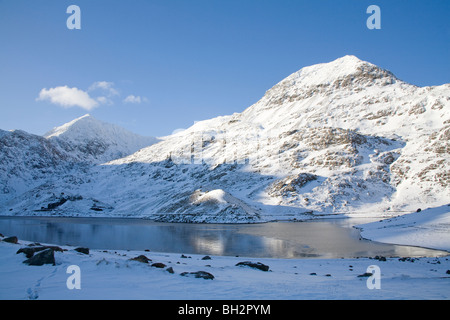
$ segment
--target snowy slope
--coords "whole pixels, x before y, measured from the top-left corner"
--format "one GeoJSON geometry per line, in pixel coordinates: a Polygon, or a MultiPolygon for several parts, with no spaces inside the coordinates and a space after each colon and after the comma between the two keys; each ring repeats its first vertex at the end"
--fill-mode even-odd
{"type": "Polygon", "coordinates": [[[118,141],[119,132],[101,127],[103,131],[94,130],[97,122],[86,116],[46,134],[48,140],[57,142],[58,148],[81,160],[83,154],[94,163],[105,162],[59,178],[52,186],[41,185],[28,191],[26,195],[12,199],[8,204],[14,214],[31,214],[42,207],[61,201],[61,196],[48,197],[55,189],[77,200],[65,202],[50,211],[53,215],[107,215],[148,217],[163,221],[216,222],[255,222],[276,219],[303,219],[325,214],[382,214],[388,216],[402,212],[411,212],[420,207],[435,207],[450,203],[449,178],[450,84],[422,88],[403,82],[388,71],[352,56],[345,56],[334,61],[303,68],[272,87],[259,101],[242,112],[198,122],[186,130],[163,138],[158,142],[125,157],[115,156],[116,145],[96,143],[98,137],[114,137],[118,141]],[[85,135],[90,130],[96,134],[85,135]]]}
{"type": "Polygon", "coordinates": [[[69,169],[65,166],[73,160],[70,156],[63,152],[60,152],[53,144],[43,137],[27,133],[21,130],[7,131],[0,130],[0,204],[20,194],[31,188],[37,186],[48,180],[49,178],[59,176],[69,169]]]}
{"type": "Polygon", "coordinates": [[[380,242],[398,244],[404,244],[445,250],[450,252],[450,205],[445,205],[440,207],[422,210],[388,219],[358,226],[361,230],[361,235],[366,238],[380,242]]]}

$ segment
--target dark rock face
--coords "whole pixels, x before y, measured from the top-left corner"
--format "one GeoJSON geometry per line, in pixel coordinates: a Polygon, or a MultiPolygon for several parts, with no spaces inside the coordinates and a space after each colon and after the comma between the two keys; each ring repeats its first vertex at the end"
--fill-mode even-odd
{"type": "Polygon", "coordinates": [[[66,202],[67,200],[67,199],[63,197],[58,200],[58,201],[51,203],[48,204],[47,207],[48,210],[52,210],[60,206],[66,202]]]}
{"type": "Polygon", "coordinates": [[[272,184],[269,188],[269,194],[276,196],[288,196],[295,193],[309,182],[317,180],[318,176],[308,173],[302,173],[295,176],[290,176],[284,179],[279,180],[272,184]]]}
{"type": "Polygon", "coordinates": [[[29,265],[37,266],[41,266],[45,264],[50,264],[55,265],[54,249],[48,248],[42,251],[41,251],[23,262],[29,265]]]}

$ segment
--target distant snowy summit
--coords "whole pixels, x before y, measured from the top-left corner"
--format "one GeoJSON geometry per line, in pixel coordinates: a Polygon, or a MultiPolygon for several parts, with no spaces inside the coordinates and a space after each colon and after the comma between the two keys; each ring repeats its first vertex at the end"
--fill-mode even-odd
{"type": "MultiPolygon", "coordinates": [[[[118,126],[100,121],[87,114],[52,130],[43,136],[31,134],[21,130],[0,131],[0,204],[2,199],[9,199],[48,182],[76,169],[81,165],[98,164],[126,156],[157,142],[158,138],[150,137],[144,137],[130,132],[118,126]]],[[[50,183],[49,188],[55,186],[50,183]]],[[[79,176],[78,172],[75,176],[79,176]]]]}
{"type": "Polygon", "coordinates": [[[97,120],[92,116],[87,114],[81,117],[53,129],[44,135],[45,138],[57,145],[65,152],[82,161],[87,161],[97,163],[101,163],[124,157],[133,153],[142,148],[156,143],[159,139],[152,137],[146,137],[135,134],[119,126],[97,120]]]}
{"type": "Polygon", "coordinates": [[[450,84],[430,87],[418,87],[402,81],[389,71],[353,56],[346,56],[330,62],[305,67],[284,79],[268,90],[260,100],[242,112],[197,122],[189,128],[161,139],[139,137],[113,125],[103,123],[87,115],[54,129],[43,137],[33,137],[33,145],[16,143],[11,149],[10,133],[0,132],[2,188],[0,203],[3,212],[22,215],[41,214],[41,210],[58,215],[94,215],[147,217],[162,221],[205,222],[257,222],[275,219],[303,219],[319,214],[368,214],[376,212],[388,215],[423,208],[440,206],[450,203],[450,84]],[[20,154],[29,160],[22,163],[12,154],[20,154]],[[85,164],[80,167],[63,165],[73,161],[85,164]]]}

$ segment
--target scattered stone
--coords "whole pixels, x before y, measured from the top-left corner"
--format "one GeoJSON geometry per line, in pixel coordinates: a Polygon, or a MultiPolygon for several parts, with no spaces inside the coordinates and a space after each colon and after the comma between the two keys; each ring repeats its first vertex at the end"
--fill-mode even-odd
{"type": "Polygon", "coordinates": [[[406,261],[413,262],[415,261],[415,259],[410,257],[402,257],[404,258],[400,258],[397,260],[404,262],[406,261]]]}
{"type": "Polygon", "coordinates": [[[44,264],[50,264],[55,265],[54,250],[50,248],[48,248],[44,250],[39,252],[30,258],[22,262],[27,264],[29,265],[40,266],[44,264]]]}
{"type": "Polygon", "coordinates": [[[201,260],[209,260],[213,259],[209,256],[208,255],[204,256],[201,260]]]}
{"type": "Polygon", "coordinates": [[[387,261],[386,258],[387,257],[379,256],[375,256],[374,259],[381,261],[387,261]]]}
{"type": "Polygon", "coordinates": [[[191,258],[191,256],[186,256],[183,254],[179,257],[184,258],[191,258]]]}
{"type": "Polygon", "coordinates": [[[188,277],[192,276],[196,278],[210,279],[213,280],[214,278],[214,276],[210,273],[203,271],[199,271],[195,272],[184,272],[179,275],[184,276],[188,276],[188,277]]]}
{"type": "Polygon", "coordinates": [[[235,265],[238,266],[247,266],[249,267],[258,269],[263,271],[267,271],[269,270],[269,266],[266,265],[259,262],[253,263],[255,262],[247,261],[243,261],[245,262],[240,262],[235,265]]]}
{"type": "Polygon", "coordinates": [[[327,274],[324,276],[328,277],[331,277],[331,274],[327,274]]]}
{"type": "Polygon", "coordinates": [[[314,275],[314,276],[318,274],[314,272],[313,272],[311,273],[310,274],[310,275],[314,275]]]}
{"type": "Polygon", "coordinates": [[[152,260],[148,258],[144,255],[140,255],[134,258],[129,259],[131,260],[136,261],[143,263],[147,263],[152,260]]]}
{"type": "Polygon", "coordinates": [[[174,274],[174,271],[172,267],[170,267],[166,269],[166,271],[172,274],[174,274]]]}
{"type": "Polygon", "coordinates": [[[103,263],[105,263],[107,266],[109,264],[109,260],[108,262],[105,258],[100,259],[102,260],[97,261],[96,265],[98,266],[99,265],[103,263]]]}
{"type": "Polygon", "coordinates": [[[365,272],[366,273],[356,276],[359,277],[369,277],[373,275],[373,273],[365,272]]]}
{"type": "Polygon", "coordinates": [[[158,268],[165,268],[166,266],[165,264],[161,263],[154,263],[150,266],[158,268]]]}
{"type": "Polygon", "coordinates": [[[418,208],[416,212],[421,212],[423,210],[420,208],[418,208]]]}
{"type": "Polygon", "coordinates": [[[85,254],[89,254],[89,248],[82,247],[78,247],[74,249],[75,251],[85,254]]]}
{"type": "Polygon", "coordinates": [[[447,269],[446,274],[450,274],[450,270],[448,270],[447,269]]]}
{"type": "Polygon", "coordinates": [[[15,236],[10,236],[12,237],[7,237],[2,240],[2,241],[10,243],[17,244],[18,242],[18,238],[15,236]]]}

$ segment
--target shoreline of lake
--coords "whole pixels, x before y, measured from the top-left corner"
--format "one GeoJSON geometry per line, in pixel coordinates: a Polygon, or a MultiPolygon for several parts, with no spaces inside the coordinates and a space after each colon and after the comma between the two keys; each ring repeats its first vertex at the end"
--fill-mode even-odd
{"type": "Polygon", "coordinates": [[[327,218],[298,221],[283,221],[252,224],[226,224],[157,222],[143,218],[112,217],[108,218],[102,217],[9,216],[0,216],[0,223],[9,220],[38,222],[34,227],[44,228],[47,238],[41,240],[35,232],[29,241],[85,246],[98,249],[141,250],[147,249],[152,251],[197,254],[203,254],[293,259],[314,258],[347,258],[379,256],[399,257],[440,256],[450,255],[448,251],[439,250],[417,246],[388,244],[361,237],[359,229],[354,227],[361,222],[376,219],[372,218],[352,218],[338,217],[337,219],[327,218]],[[66,241],[64,232],[79,236],[77,241],[66,241]],[[115,236],[124,238],[130,245],[123,244],[115,236]],[[102,231],[105,238],[102,243],[99,235],[102,231]],[[178,246],[167,246],[177,240],[178,246]],[[53,231],[46,230],[48,223],[53,231]],[[324,237],[318,237],[316,233],[322,233],[324,237]],[[51,231],[56,233],[52,238],[51,231]],[[308,235],[311,239],[308,243],[308,235]],[[149,245],[145,246],[145,240],[149,245]]]}

